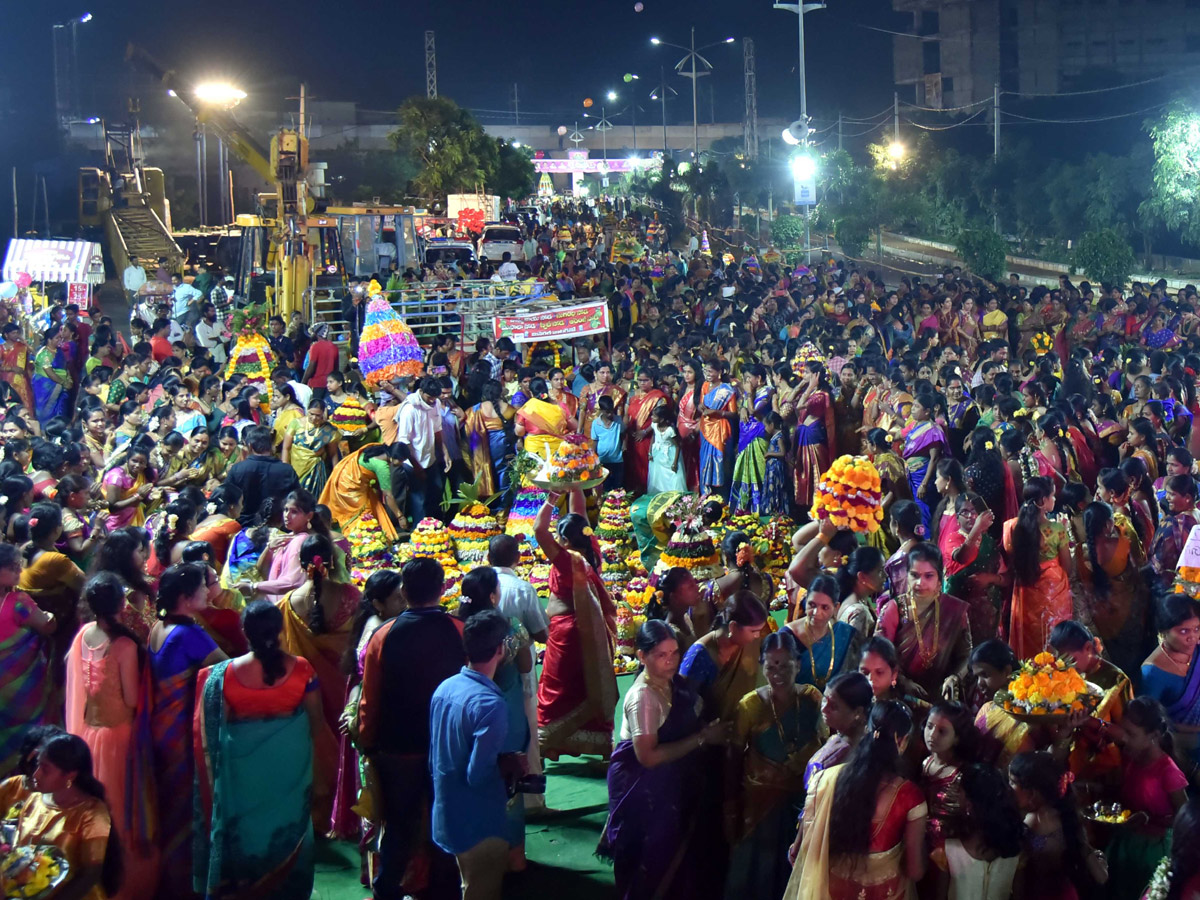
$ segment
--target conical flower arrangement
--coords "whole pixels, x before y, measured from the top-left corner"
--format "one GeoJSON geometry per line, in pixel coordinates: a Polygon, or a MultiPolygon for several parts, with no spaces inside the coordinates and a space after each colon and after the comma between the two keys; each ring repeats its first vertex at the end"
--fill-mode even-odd
{"type": "Polygon", "coordinates": [[[274,364],[274,357],[269,343],[260,330],[267,324],[266,304],[251,304],[233,315],[233,329],[238,332],[238,338],[229,359],[225,375],[227,380],[235,374],[245,375],[247,384],[257,386],[269,401],[274,390],[270,375],[274,364]]]}
{"type": "Polygon", "coordinates": [[[423,365],[423,355],[414,333],[392,308],[383,296],[377,296],[368,303],[364,327],[359,344],[359,367],[367,386],[373,389],[383,382],[397,378],[415,376],[421,373],[423,365]]]}

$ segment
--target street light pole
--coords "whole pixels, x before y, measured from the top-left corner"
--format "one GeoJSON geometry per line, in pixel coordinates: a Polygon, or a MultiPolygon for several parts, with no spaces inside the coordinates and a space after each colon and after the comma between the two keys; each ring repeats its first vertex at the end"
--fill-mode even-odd
{"type": "Polygon", "coordinates": [[[695,35],[695,29],[692,25],[691,32],[691,48],[690,52],[693,108],[693,156],[697,164],[699,164],[698,145],[698,120],[697,97],[697,81],[695,35]]]}
{"type": "MultiPolygon", "coordinates": [[[[804,17],[807,12],[826,7],[824,2],[811,2],[807,3],[803,0],[796,0],[796,3],[775,3],[774,8],[796,12],[798,20],[798,77],[800,96],[800,147],[808,148],[809,122],[807,114],[804,17]]],[[[805,245],[809,264],[811,264],[811,242],[810,219],[811,207],[807,202],[804,206],[805,230],[805,245]]]]}
{"type": "Polygon", "coordinates": [[[669,155],[667,132],[666,97],[665,67],[660,65],[660,93],[662,109],[663,149],[664,157],[669,155]]]}

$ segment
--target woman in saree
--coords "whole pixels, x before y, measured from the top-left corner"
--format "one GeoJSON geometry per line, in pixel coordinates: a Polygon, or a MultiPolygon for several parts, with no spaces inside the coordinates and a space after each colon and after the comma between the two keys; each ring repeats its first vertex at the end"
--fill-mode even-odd
{"type": "Polygon", "coordinates": [[[937,408],[937,402],[933,394],[923,394],[911,402],[910,411],[914,424],[905,436],[902,452],[912,495],[920,510],[926,533],[931,533],[931,509],[937,497],[933,478],[939,457],[952,455],[943,429],[932,420],[937,408]]]}
{"type": "Polygon", "coordinates": [[[899,434],[909,423],[913,396],[909,393],[904,376],[899,368],[895,368],[887,375],[886,388],[879,394],[874,410],[868,402],[864,408],[866,414],[871,414],[870,421],[876,422],[878,426],[890,434],[899,434]]]}
{"type": "Polygon", "coordinates": [[[939,533],[939,548],[945,564],[943,592],[967,602],[972,643],[977,644],[997,634],[1004,576],[999,573],[1000,563],[999,549],[990,532],[994,516],[979,495],[971,492],[959,494],[955,502],[955,523],[939,533]]]}
{"type": "MultiPolygon", "coordinates": [[[[331,538],[331,533],[323,517],[317,514],[317,500],[301,488],[288,494],[282,505],[283,534],[272,534],[251,571],[254,576],[265,576],[265,580],[242,580],[232,585],[247,598],[257,595],[274,602],[304,584],[307,578],[299,559],[302,546],[311,532],[331,538]]],[[[329,563],[340,573],[345,569],[345,553],[335,546],[329,563]]],[[[229,558],[232,564],[234,547],[229,558]]]]}
{"type": "Polygon", "coordinates": [[[1197,486],[1191,474],[1169,476],[1165,482],[1165,503],[1169,514],[1162,517],[1149,548],[1148,557],[1150,565],[1163,588],[1169,588],[1174,578],[1176,567],[1192,528],[1200,522],[1200,514],[1196,510],[1197,486]]]}
{"type": "Polygon", "coordinates": [[[1011,647],[1000,639],[991,638],[975,647],[970,658],[970,672],[975,681],[974,699],[987,698],[979,705],[974,724],[981,737],[978,743],[978,757],[980,762],[1006,771],[1010,760],[1019,753],[1035,749],[1034,730],[1031,726],[1017,719],[993,699],[996,692],[1006,687],[1020,663],[1011,647]]]}
{"type": "Polygon", "coordinates": [[[272,427],[274,434],[275,449],[279,450],[285,442],[290,424],[295,421],[305,417],[306,412],[303,406],[299,403],[294,390],[290,384],[285,383],[275,387],[269,405],[273,415],[272,427]]]}
{"type": "Polygon", "coordinates": [[[293,419],[284,437],[281,457],[284,462],[292,465],[303,487],[315,496],[320,496],[330,475],[330,470],[338,464],[341,435],[337,428],[327,423],[325,407],[321,400],[314,399],[310,404],[305,417],[293,419]]]}
{"type": "Polygon", "coordinates": [[[624,424],[627,450],[624,461],[626,488],[636,493],[646,493],[650,452],[654,437],[651,416],[657,407],[670,405],[666,395],[656,387],[657,370],[650,368],[642,368],[637,375],[635,391],[629,395],[624,424]]]}
{"type": "Polygon", "coordinates": [[[681,441],[687,487],[691,491],[697,491],[699,483],[700,437],[699,431],[701,426],[699,415],[703,401],[703,367],[695,360],[687,360],[682,365],[683,385],[678,402],[677,432],[681,441]]]}
{"type": "Polygon", "coordinates": [[[700,747],[725,744],[729,726],[716,722],[704,727],[696,712],[696,693],[687,680],[677,674],[680,656],[675,632],[662,620],[650,620],[641,626],[636,637],[637,655],[644,667],[624,698],[622,731],[608,770],[609,812],[596,853],[613,861],[617,895],[624,900],[647,900],[658,897],[692,897],[713,894],[715,886],[699,884],[698,871],[703,867],[704,829],[714,823],[697,822],[699,790],[704,780],[700,747]]]}
{"type": "Polygon", "coordinates": [[[718,718],[726,722],[734,721],[740,700],[757,686],[759,677],[758,654],[762,636],[767,627],[767,606],[750,590],[737,590],[717,614],[708,633],[700,637],[688,650],[681,663],[680,672],[697,691],[704,703],[703,714],[706,720],[718,718]]]}
{"type": "Polygon", "coordinates": [[[857,670],[861,652],[862,638],[855,626],[836,620],[837,600],[840,595],[838,580],[833,575],[819,574],[812,580],[804,597],[805,615],[786,625],[798,642],[797,683],[815,686],[821,692],[831,679],[842,673],[857,670]]]}
{"type": "Polygon", "coordinates": [[[534,378],[531,383],[532,396],[517,411],[515,421],[515,435],[524,439],[524,449],[542,460],[549,459],[556,452],[564,437],[571,432],[570,421],[560,406],[549,399],[549,387],[544,379],[534,378]]]}
{"type": "Polygon", "coordinates": [[[1047,519],[1055,504],[1055,491],[1049,479],[1038,475],[1026,480],[1023,492],[1023,502],[1017,517],[1005,523],[1003,544],[1014,576],[1008,639],[1020,659],[1030,659],[1046,646],[1050,630],[1057,622],[1072,618],[1073,606],[1066,572],[1070,562],[1070,548],[1064,524],[1047,519]]]}
{"type": "Polygon", "coordinates": [[[556,367],[549,370],[547,377],[549,384],[549,399],[561,407],[568,419],[575,423],[571,430],[577,430],[579,422],[578,416],[579,402],[578,398],[568,390],[564,373],[562,369],[556,367]]]}
{"type": "Polygon", "coordinates": [[[885,637],[895,645],[902,671],[913,687],[923,693],[925,699],[934,701],[943,696],[961,696],[972,646],[967,603],[942,592],[943,576],[943,559],[935,546],[920,542],[907,555],[908,570],[905,594],[892,596],[880,606],[876,633],[885,637]]]}
{"type": "MultiPolygon", "coordinates": [[[[315,672],[320,688],[323,713],[328,730],[324,740],[317,744],[318,769],[326,779],[332,779],[336,771],[338,753],[332,736],[339,734],[339,723],[347,697],[347,677],[340,665],[349,642],[351,625],[358,606],[360,593],[353,585],[339,581],[335,575],[333,543],[324,534],[309,534],[300,548],[299,562],[307,579],[304,584],[279,599],[276,604],[283,616],[281,647],[287,653],[305,658],[315,672]]],[[[328,804],[333,792],[323,791],[326,803],[313,808],[313,822],[319,833],[347,837],[358,833],[357,821],[350,808],[353,799],[346,796],[343,810],[331,810],[328,804]]],[[[344,754],[349,759],[350,749],[347,737],[341,736],[344,754]]]]}
{"type": "Polygon", "coordinates": [[[614,375],[614,368],[612,363],[602,360],[595,364],[595,380],[580,391],[579,399],[579,417],[580,433],[590,435],[591,422],[599,415],[598,401],[600,396],[606,395],[612,397],[617,415],[623,415],[626,392],[618,386],[612,383],[614,375]]]}
{"type": "Polygon", "coordinates": [[[897,550],[888,557],[884,564],[888,594],[892,597],[901,597],[907,593],[908,563],[908,555],[924,538],[927,533],[921,521],[920,508],[912,500],[902,500],[893,504],[889,514],[889,530],[892,538],[898,545],[897,550]]]}
{"type": "Polygon", "coordinates": [[[163,865],[159,896],[194,898],[192,877],[194,756],[192,731],[197,671],[227,658],[193,616],[208,603],[207,568],[199,563],[182,563],[169,567],[160,579],[157,604],[161,619],[150,632],[148,647],[153,689],[151,726],[155,779],[158,790],[159,846],[163,865]]]}
{"type": "Polygon", "coordinates": [[[397,525],[405,526],[406,520],[396,501],[392,488],[391,466],[404,460],[405,448],[399,444],[388,445],[373,443],[354,451],[337,463],[330,475],[318,501],[329,508],[333,519],[343,531],[352,527],[366,514],[372,514],[389,541],[397,538],[397,525]]]}
{"type": "Polygon", "coordinates": [[[736,390],[733,385],[721,381],[725,371],[724,363],[714,360],[705,363],[704,370],[706,381],[703,387],[703,397],[700,409],[699,486],[701,494],[712,493],[724,495],[728,477],[726,471],[726,456],[732,449],[732,424],[737,418],[736,390]]]}
{"type": "MultiPolygon", "coordinates": [[[[761,366],[753,366],[747,371],[744,383],[745,396],[748,401],[739,405],[740,418],[737,449],[730,491],[730,509],[737,514],[749,513],[757,515],[766,507],[767,457],[769,442],[764,420],[771,412],[772,389],[762,383],[766,377],[766,370],[761,366]]],[[[782,485],[777,483],[776,495],[782,485]]],[[[781,514],[787,514],[786,505],[781,514]]]]}
{"type": "Polygon", "coordinates": [[[50,676],[50,638],[59,626],[54,616],[44,611],[26,594],[16,589],[21,573],[21,558],[12,544],[0,544],[0,658],[0,779],[7,778],[19,763],[22,741],[29,728],[50,720],[50,703],[53,691],[50,676]]]}
{"type": "Polygon", "coordinates": [[[898,900],[911,895],[914,885],[923,878],[926,862],[925,837],[928,809],[920,786],[900,776],[900,761],[911,740],[912,715],[904,705],[893,700],[875,704],[864,735],[843,764],[816,774],[810,781],[800,829],[787,855],[795,863],[783,900],[898,900]]]}
{"type": "Polygon", "coordinates": [[[133,633],[120,624],[119,615],[126,601],[123,581],[113,573],[101,572],[87,582],[83,597],[96,620],[77,633],[67,657],[66,725],[69,732],[85,739],[92,754],[95,774],[112,800],[112,820],[121,838],[125,877],[119,897],[134,900],[151,900],[157,887],[158,857],[156,822],[145,811],[155,803],[152,758],[149,727],[150,714],[144,650],[133,633]]]}
{"type": "Polygon", "coordinates": [[[149,449],[141,439],[126,451],[123,462],[109,470],[103,477],[104,495],[108,505],[108,515],[105,521],[105,528],[110,532],[129,525],[140,526],[145,523],[145,505],[155,487],[149,479],[149,449]]]}
{"type": "Polygon", "coordinates": [[[797,506],[803,510],[811,507],[819,479],[836,456],[832,393],[823,365],[817,361],[809,361],[801,376],[803,391],[797,402],[796,413],[799,424],[796,431],[794,500],[797,506]]]}
{"type": "Polygon", "coordinates": [[[50,676],[57,698],[64,682],[63,660],[79,625],[78,605],[85,578],[83,572],[65,555],[55,548],[62,531],[62,515],[60,507],[53,503],[35,503],[29,510],[28,524],[30,540],[22,550],[23,566],[17,588],[26,594],[45,612],[53,615],[57,625],[47,642],[51,661],[50,676]]]}
{"type": "Polygon", "coordinates": [[[509,437],[506,422],[511,421],[515,413],[503,399],[503,388],[498,381],[489,380],[482,385],[482,400],[467,411],[464,426],[473,471],[480,482],[480,496],[485,498],[509,490],[508,458],[511,454],[509,437]]]}
{"type": "Polygon", "coordinates": [[[1081,570],[1081,580],[1086,591],[1080,616],[1102,640],[1109,658],[1125,672],[1138,674],[1141,662],[1147,622],[1149,590],[1141,578],[1140,569],[1145,559],[1136,533],[1125,517],[1119,521],[1108,503],[1093,502],[1084,511],[1086,551],[1081,570]]]}
{"type": "Polygon", "coordinates": [[[989,295],[985,305],[985,311],[981,321],[982,329],[982,335],[985,340],[1008,340],[1008,316],[999,309],[999,298],[995,295],[989,295]]]}
{"type": "Polygon", "coordinates": [[[20,804],[13,847],[52,845],[62,852],[68,864],[68,877],[51,895],[76,900],[105,900],[117,896],[123,881],[120,849],[121,841],[114,826],[104,786],[93,776],[92,757],[85,740],[77,736],[61,733],[48,739],[39,749],[36,769],[32,778],[35,791],[20,804]]]}
{"type": "Polygon", "coordinates": [[[1200,783],[1196,776],[1200,768],[1200,667],[1196,650],[1200,632],[1200,608],[1187,594],[1168,594],[1158,600],[1154,625],[1158,630],[1159,644],[1142,664],[1142,693],[1162,702],[1172,723],[1170,729],[1174,742],[1174,756],[1181,769],[1193,785],[1200,783]]]}
{"type": "Polygon", "coordinates": [[[224,567],[233,538],[243,528],[238,518],[242,511],[243,499],[241,490],[233,484],[225,483],[215,490],[210,496],[204,508],[198,513],[199,519],[189,537],[193,541],[203,541],[209,544],[212,554],[212,565],[218,571],[224,567]]]}
{"type": "Polygon", "coordinates": [[[781,897],[788,880],[787,850],[793,839],[798,813],[804,801],[804,774],[809,761],[829,735],[821,715],[822,693],[809,684],[797,684],[799,644],[786,628],[763,639],[760,664],[767,685],[747,694],[739,703],[725,779],[732,788],[726,791],[726,824],[732,849],[726,896],[741,895],[768,898],[781,897]]]}
{"type": "Polygon", "coordinates": [[[64,336],[60,326],[53,325],[43,335],[44,344],[34,358],[32,385],[36,412],[39,420],[44,422],[53,417],[63,415],[67,409],[67,396],[73,383],[67,368],[65,357],[61,345],[64,336]]]}
{"type": "Polygon", "coordinates": [[[207,899],[249,897],[279,900],[310,896],[314,880],[314,840],[311,807],[314,791],[320,800],[321,783],[314,781],[314,750],[325,728],[317,676],[307,660],[284,652],[279,639],[284,626],[281,610],[265,601],[253,601],[243,613],[243,626],[252,652],[208,667],[198,672],[193,744],[196,763],[196,811],[199,833],[208,837],[197,841],[195,876],[207,899]]]}
{"type": "Polygon", "coordinates": [[[601,551],[585,516],[586,502],[580,489],[570,491],[569,512],[557,521],[557,540],[551,531],[551,512],[561,495],[551,491],[535,520],[535,538],[550,563],[549,589],[550,597],[546,610],[551,624],[538,689],[538,720],[540,753],[544,759],[555,760],[561,755],[599,754],[607,759],[612,753],[612,728],[618,692],[611,662],[616,628],[616,610],[601,577],[601,551]]]}
{"type": "Polygon", "coordinates": [[[1057,493],[1067,482],[1080,480],[1080,464],[1073,444],[1067,434],[1062,418],[1058,412],[1050,411],[1038,418],[1035,423],[1035,435],[1037,439],[1037,446],[1033,455],[1038,467],[1038,474],[1051,480],[1057,493]]]}
{"type": "Polygon", "coordinates": [[[31,383],[32,369],[29,348],[22,338],[21,328],[18,324],[11,322],[3,327],[4,342],[0,349],[0,378],[10,386],[30,415],[35,413],[31,383]]]}
{"type": "Polygon", "coordinates": [[[218,486],[225,472],[226,465],[221,453],[211,446],[212,438],[205,426],[201,425],[194,428],[187,436],[187,443],[175,457],[177,475],[176,480],[179,485],[192,484],[205,491],[211,491],[218,486]]]}

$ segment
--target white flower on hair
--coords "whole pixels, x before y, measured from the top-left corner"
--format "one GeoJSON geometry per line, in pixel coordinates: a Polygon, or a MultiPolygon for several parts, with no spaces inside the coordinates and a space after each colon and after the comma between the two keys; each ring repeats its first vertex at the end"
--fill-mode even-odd
{"type": "Polygon", "coordinates": [[[0,495],[0,505],[7,505],[9,501],[8,495],[0,495]]]}
{"type": "Polygon", "coordinates": [[[217,505],[213,502],[209,502],[206,506],[206,510],[209,515],[215,515],[217,511],[217,505]]]}
{"type": "Polygon", "coordinates": [[[167,518],[167,525],[169,530],[173,532],[177,529],[178,523],[178,514],[169,514],[167,518]]]}

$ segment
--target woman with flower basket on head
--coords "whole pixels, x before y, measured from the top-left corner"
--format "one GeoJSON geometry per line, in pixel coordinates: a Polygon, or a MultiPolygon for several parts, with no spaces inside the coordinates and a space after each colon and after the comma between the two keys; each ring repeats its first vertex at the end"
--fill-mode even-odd
{"type": "Polygon", "coordinates": [[[616,610],[601,577],[601,550],[585,516],[586,502],[581,489],[570,490],[569,512],[557,521],[558,538],[551,533],[551,513],[562,494],[550,492],[535,521],[535,538],[550,563],[548,615],[550,628],[538,691],[539,746],[543,757],[554,761],[561,755],[597,754],[609,759],[612,752],[612,732],[618,695],[612,660],[615,647],[616,610]]]}
{"type": "Polygon", "coordinates": [[[908,571],[905,593],[891,597],[880,606],[876,633],[888,638],[897,647],[903,675],[931,701],[944,696],[954,699],[961,696],[972,647],[967,603],[942,592],[943,560],[936,547],[927,543],[918,543],[907,555],[908,571]]]}
{"type": "Polygon", "coordinates": [[[1037,475],[1026,481],[1023,494],[1024,501],[1017,517],[1005,523],[1004,545],[1014,577],[1010,616],[1009,641],[1019,658],[1028,659],[1045,647],[1052,627],[1059,622],[1073,617],[1073,607],[1066,570],[1070,559],[1069,545],[1064,525],[1046,518],[1055,505],[1055,491],[1049,479],[1037,475]]]}

